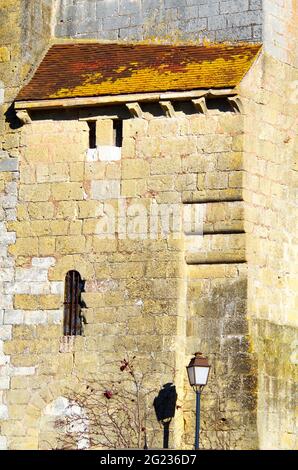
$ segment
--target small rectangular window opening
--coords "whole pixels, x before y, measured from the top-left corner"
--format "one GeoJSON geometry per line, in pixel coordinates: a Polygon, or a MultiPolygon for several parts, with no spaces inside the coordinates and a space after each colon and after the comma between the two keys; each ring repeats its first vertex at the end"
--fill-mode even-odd
{"type": "Polygon", "coordinates": [[[114,146],[118,147],[122,147],[123,133],[123,121],[120,119],[116,119],[114,120],[113,121],[113,136],[114,146]]]}
{"type": "Polygon", "coordinates": [[[81,298],[81,293],[83,290],[83,282],[78,271],[72,270],[66,274],[65,281],[64,306],[64,328],[63,326],[65,336],[74,336],[82,334],[82,329],[81,306],[82,305],[81,298]]]}
{"type": "Polygon", "coordinates": [[[88,122],[89,132],[89,148],[91,149],[95,149],[96,147],[96,121],[86,121],[88,122]]]}

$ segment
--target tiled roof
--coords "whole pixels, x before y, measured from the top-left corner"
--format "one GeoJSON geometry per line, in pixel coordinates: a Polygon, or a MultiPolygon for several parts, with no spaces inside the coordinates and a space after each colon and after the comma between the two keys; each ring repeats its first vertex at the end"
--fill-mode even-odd
{"type": "Polygon", "coordinates": [[[62,98],[85,97],[163,91],[184,91],[203,88],[231,88],[238,84],[249,69],[261,48],[260,44],[249,44],[229,45],[225,44],[196,46],[178,45],[180,46],[162,45],[99,43],[54,44],[49,50],[31,80],[19,93],[16,100],[36,100],[62,98]]]}

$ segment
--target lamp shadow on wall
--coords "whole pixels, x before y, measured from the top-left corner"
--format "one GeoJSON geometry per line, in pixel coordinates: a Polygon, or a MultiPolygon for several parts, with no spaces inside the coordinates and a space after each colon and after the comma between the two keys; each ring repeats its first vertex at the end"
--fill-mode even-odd
{"type": "Polygon", "coordinates": [[[164,387],[159,391],[159,395],[155,398],[153,403],[157,419],[163,426],[163,448],[169,448],[169,436],[170,426],[171,422],[175,415],[177,400],[177,394],[175,385],[172,383],[168,383],[162,386],[164,387]]]}

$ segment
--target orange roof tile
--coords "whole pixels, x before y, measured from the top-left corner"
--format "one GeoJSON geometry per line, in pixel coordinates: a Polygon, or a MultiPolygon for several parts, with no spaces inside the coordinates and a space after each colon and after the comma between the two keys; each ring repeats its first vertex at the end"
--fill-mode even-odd
{"type": "Polygon", "coordinates": [[[261,44],[249,44],[229,45],[225,44],[196,46],[178,45],[180,46],[163,45],[96,43],[54,44],[49,50],[31,80],[20,92],[17,97],[18,101],[62,98],[85,97],[163,91],[182,91],[205,88],[230,88],[236,86],[248,71],[261,48],[261,44]]]}

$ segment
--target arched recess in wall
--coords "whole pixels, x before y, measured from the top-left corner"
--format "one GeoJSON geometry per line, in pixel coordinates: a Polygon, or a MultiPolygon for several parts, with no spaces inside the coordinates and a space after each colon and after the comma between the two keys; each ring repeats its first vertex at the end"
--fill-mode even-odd
{"type": "Polygon", "coordinates": [[[75,270],[71,270],[67,272],[65,278],[64,301],[64,309],[63,332],[64,336],[74,336],[82,334],[82,314],[81,310],[83,305],[81,298],[81,294],[84,290],[84,283],[79,272],[75,270]]]}

